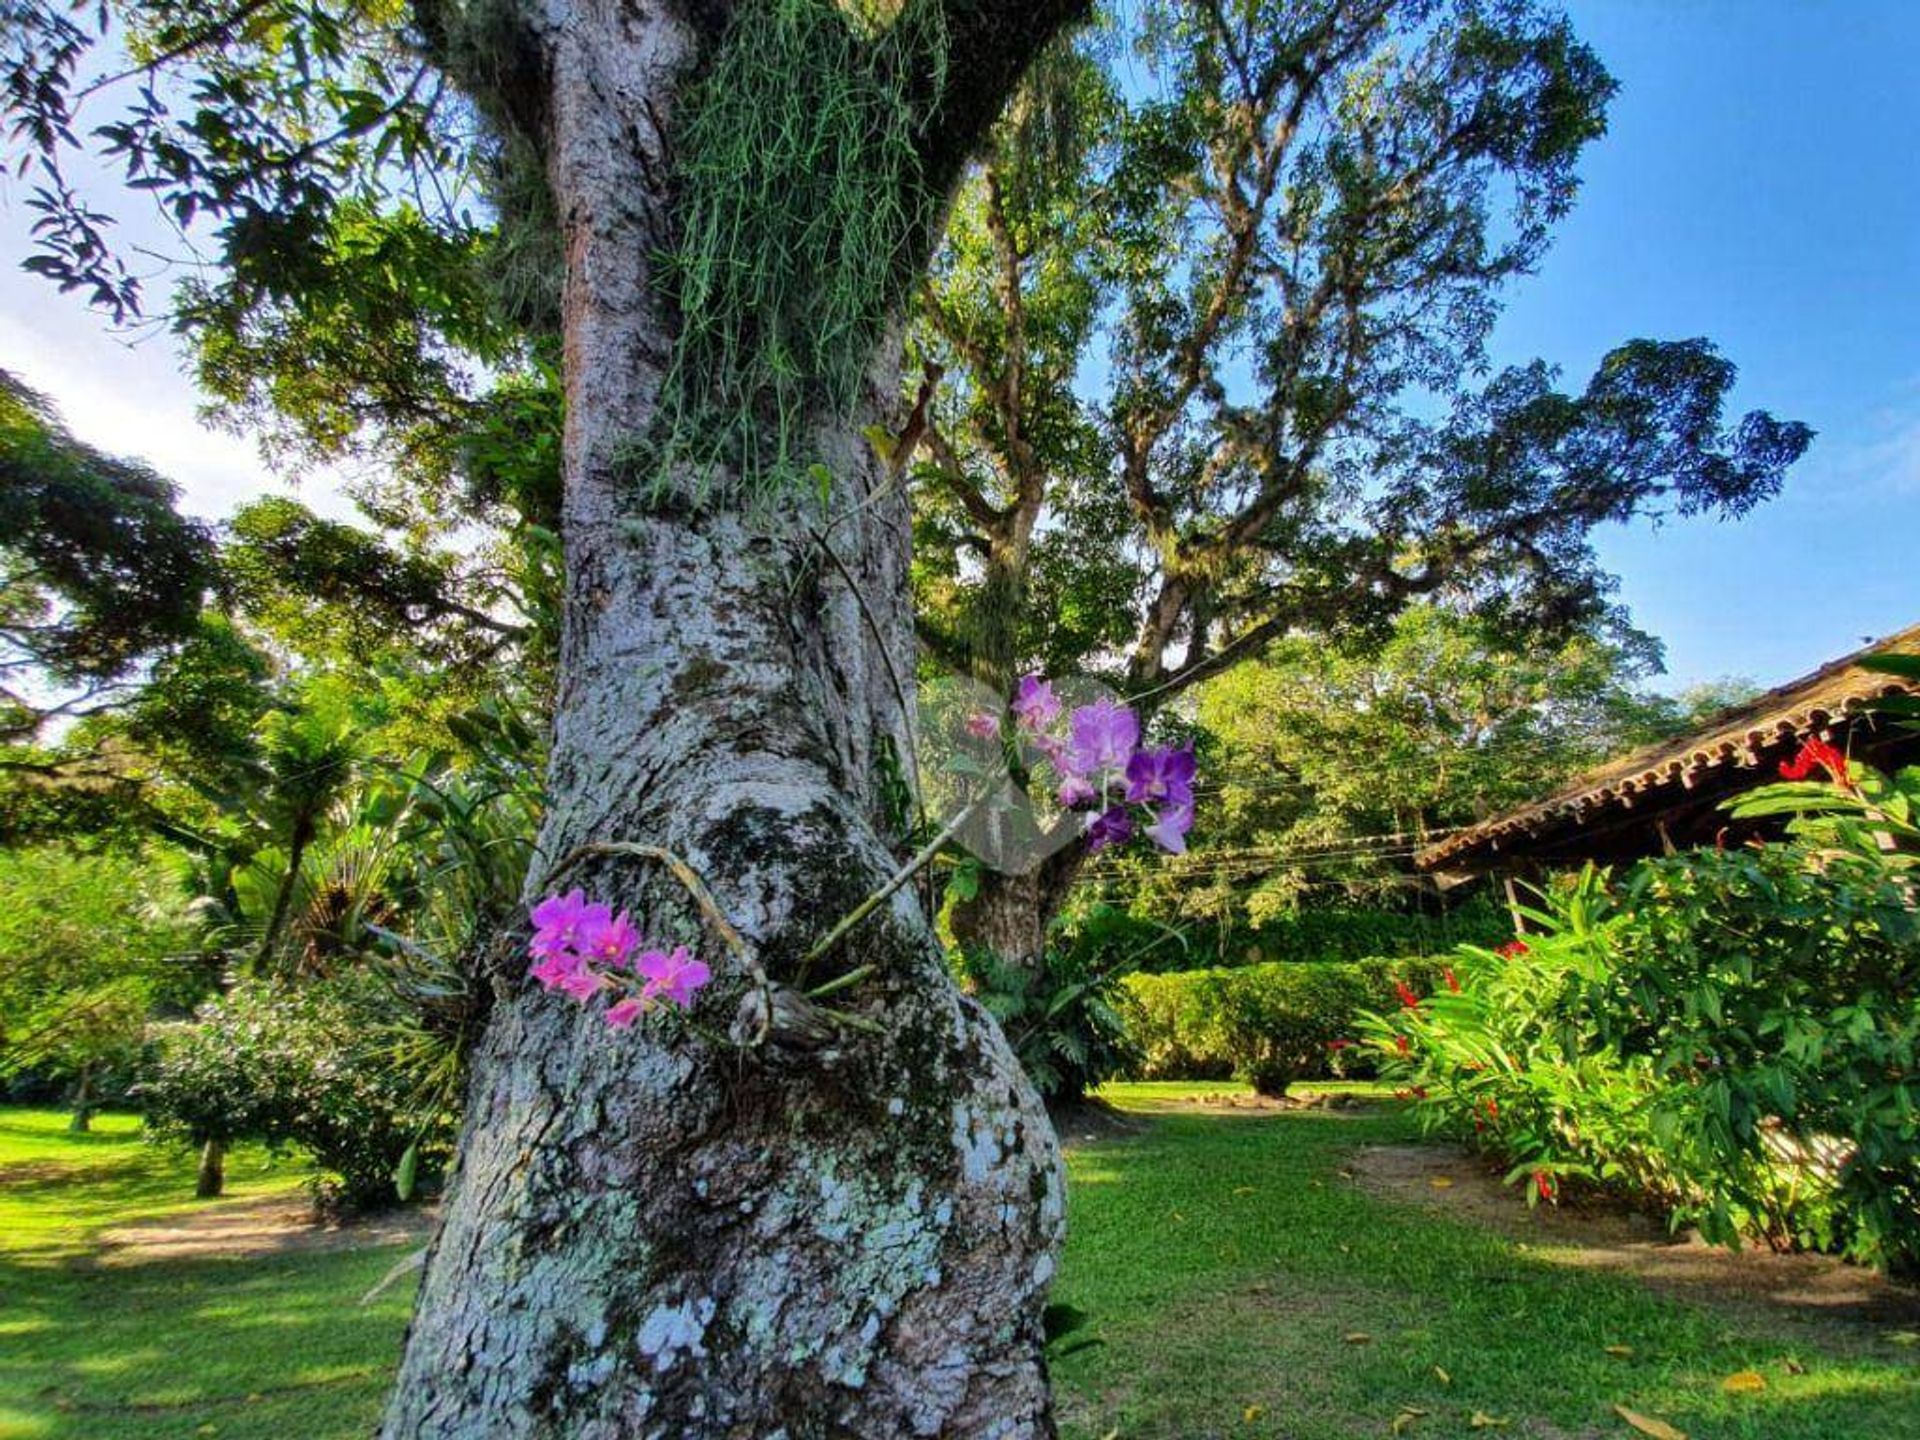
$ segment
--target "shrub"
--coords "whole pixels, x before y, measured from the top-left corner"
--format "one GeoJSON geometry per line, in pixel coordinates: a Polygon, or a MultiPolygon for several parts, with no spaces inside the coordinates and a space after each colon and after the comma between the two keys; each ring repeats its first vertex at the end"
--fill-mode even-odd
{"type": "Polygon", "coordinates": [[[138,1088],[153,1135],[199,1144],[254,1139],[274,1147],[301,1146],[328,1175],[321,1194],[349,1208],[371,1208],[405,1197],[414,1173],[435,1173],[450,1150],[454,1117],[432,1102],[422,1108],[413,1082],[374,1040],[382,1031],[375,993],[364,983],[333,981],[295,987],[249,982],[202,1007],[193,1021],[155,1027],[151,1060],[138,1088]],[[411,1172],[406,1184],[397,1184],[403,1165],[411,1172]]]}
{"type": "Polygon", "coordinates": [[[1351,963],[1275,963],[1126,977],[1121,1010],[1141,1057],[1137,1074],[1149,1079],[1245,1079],[1263,1094],[1281,1095],[1294,1081],[1328,1075],[1339,1063],[1341,1043],[1352,1037],[1358,1014],[1392,996],[1396,983],[1424,984],[1439,973],[1435,962],[1374,957],[1351,963]]]}
{"type": "Polygon", "coordinates": [[[174,876],[159,855],[81,854],[54,845],[0,852],[0,1078],[47,1085],[55,1081],[77,1080],[77,1111],[82,1117],[90,1104],[120,1098],[130,1074],[150,1011],[160,1008],[183,1014],[207,991],[210,969],[198,949],[200,934],[174,876]]]}
{"type": "Polygon", "coordinates": [[[1656,1200],[1716,1241],[1757,1234],[1778,1246],[1839,1247],[1859,1258],[1910,1270],[1920,1259],[1920,932],[1907,857],[1804,840],[1723,854],[1704,850],[1642,863],[1619,879],[1591,870],[1554,894],[1522,953],[1464,949],[1454,967],[1458,985],[1365,1021],[1371,1048],[1416,1097],[1425,1118],[1502,1154],[1545,1195],[1566,1175],[1619,1185],[1656,1200]]]}
{"type": "Polygon", "coordinates": [[[1082,951],[1049,948],[1040,967],[1001,961],[985,950],[963,949],[959,957],[966,986],[996,1018],[1030,1079],[1049,1102],[1072,1100],[1125,1070],[1135,1059],[1135,1049],[1116,1004],[1119,979],[1112,972],[1090,968],[1082,951]]]}

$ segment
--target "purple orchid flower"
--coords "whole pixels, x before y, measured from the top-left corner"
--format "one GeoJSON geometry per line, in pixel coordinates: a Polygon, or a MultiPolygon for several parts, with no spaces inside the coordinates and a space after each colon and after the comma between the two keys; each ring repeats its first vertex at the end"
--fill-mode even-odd
{"type": "Polygon", "coordinates": [[[541,955],[538,951],[538,962],[530,968],[529,974],[547,989],[558,989],[569,977],[584,969],[585,962],[578,954],[566,949],[559,949],[541,955]]]}
{"type": "Polygon", "coordinates": [[[578,942],[580,953],[589,960],[611,968],[623,968],[640,938],[625,911],[605,922],[589,922],[581,927],[578,942]]]}
{"type": "Polygon", "coordinates": [[[1109,846],[1125,844],[1132,837],[1134,824],[1131,814],[1124,806],[1114,806],[1091,820],[1086,831],[1090,853],[1096,854],[1109,846]]]}
{"type": "Polygon", "coordinates": [[[1186,853],[1186,836],[1193,823],[1195,811],[1193,801],[1190,798],[1165,805],[1158,813],[1153,823],[1144,828],[1143,833],[1162,849],[1176,855],[1186,853]]]}
{"type": "Polygon", "coordinates": [[[1057,803],[1064,809],[1072,810],[1089,806],[1097,800],[1098,792],[1092,784],[1082,777],[1069,775],[1059,786],[1056,795],[1057,803]]]}
{"type": "Polygon", "coordinates": [[[969,715],[965,722],[965,731],[975,739],[990,740],[997,738],[1000,730],[1000,723],[998,717],[986,711],[979,711],[969,715]]]}
{"type": "Polygon", "coordinates": [[[1010,709],[1020,724],[1030,731],[1040,731],[1060,716],[1062,706],[1050,683],[1035,673],[1020,678],[1010,709]]]}
{"type": "Polygon", "coordinates": [[[691,1005],[694,993],[710,981],[711,973],[707,964],[693,958],[685,946],[679,946],[668,952],[657,950],[644,951],[635,960],[635,970],[647,981],[642,992],[646,998],[662,998],[684,1010],[691,1005]]]}
{"type": "Polygon", "coordinates": [[[610,906],[586,901],[583,889],[576,889],[564,895],[551,895],[533,907],[530,917],[536,929],[530,948],[539,956],[551,958],[563,950],[577,947],[583,929],[591,925],[604,925],[612,919],[610,906]]]}
{"type": "Polygon", "coordinates": [[[609,1006],[603,1018],[610,1029],[623,1030],[631,1028],[645,1011],[645,1003],[639,996],[629,996],[609,1006]]]}
{"type": "Polygon", "coordinates": [[[1125,767],[1139,740],[1139,720],[1134,710],[1103,698],[1073,711],[1069,717],[1070,739],[1066,768],[1073,774],[1088,776],[1125,767]]]}
{"type": "Polygon", "coordinates": [[[1193,798],[1192,786],[1197,770],[1195,755],[1190,747],[1165,746],[1136,752],[1126,764],[1127,800],[1133,804],[1167,801],[1190,804],[1193,798]]]}
{"type": "Polygon", "coordinates": [[[584,1003],[605,988],[607,982],[601,974],[583,965],[561,977],[556,987],[576,1001],[584,1003]]]}

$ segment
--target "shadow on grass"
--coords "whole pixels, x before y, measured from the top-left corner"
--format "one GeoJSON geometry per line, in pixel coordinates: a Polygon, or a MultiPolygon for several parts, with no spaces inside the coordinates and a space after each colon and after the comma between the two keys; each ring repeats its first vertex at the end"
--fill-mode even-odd
{"type": "Polygon", "coordinates": [[[1665,1416],[1698,1440],[1910,1440],[1920,1432],[1920,1367],[1913,1352],[1821,1319],[1738,1316],[1657,1293],[1621,1277],[1567,1270],[1484,1228],[1368,1196],[1340,1175],[1354,1146],[1412,1139],[1399,1114],[1380,1110],[1206,1114],[1158,1106],[1146,1135],[1076,1148],[1071,1160],[1070,1233],[1057,1300],[1088,1312],[1099,1345],[1064,1358],[1056,1369],[1068,1437],[1284,1436],[1304,1440],[1393,1432],[1468,1435],[1475,1417],[1508,1422],[1503,1433],[1552,1437],[1629,1434],[1612,1406],[1665,1416]],[[1760,1394],[1729,1394],[1723,1378],[1748,1369],[1763,1375],[1760,1394]]]}
{"type": "Polygon", "coordinates": [[[216,1433],[226,1440],[349,1437],[370,1433],[392,1371],[410,1303],[411,1286],[398,1285],[364,1308],[357,1300],[392,1267],[397,1250],[382,1245],[367,1250],[270,1259],[166,1263],[107,1270],[80,1263],[0,1262],[0,1436],[10,1440],[159,1440],[216,1433]]]}

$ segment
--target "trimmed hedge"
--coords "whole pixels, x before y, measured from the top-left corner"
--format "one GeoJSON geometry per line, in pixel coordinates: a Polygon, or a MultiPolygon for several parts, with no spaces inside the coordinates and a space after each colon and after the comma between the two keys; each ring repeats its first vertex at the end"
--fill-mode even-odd
{"type": "Polygon", "coordinates": [[[1159,974],[1134,974],[1123,979],[1119,1008],[1142,1058],[1136,1073],[1142,1079],[1244,1079],[1265,1095],[1281,1095],[1295,1081],[1329,1075],[1337,1052],[1329,1048],[1335,1041],[1352,1038],[1357,1016],[1364,1011],[1380,1011],[1396,1004],[1396,983],[1404,983],[1423,995],[1440,983],[1443,962],[1434,959],[1373,957],[1353,962],[1270,963],[1159,974]]]}
{"type": "Polygon", "coordinates": [[[1176,920],[1170,925],[1095,901],[1068,915],[1063,928],[1069,943],[1085,955],[1085,964],[1092,969],[1118,968],[1150,972],[1187,971],[1202,966],[1238,966],[1266,963],[1360,962],[1381,957],[1416,957],[1448,952],[1458,944],[1498,945],[1511,936],[1513,926],[1508,911],[1485,894],[1462,900],[1441,916],[1355,905],[1304,908],[1296,913],[1272,917],[1258,927],[1242,924],[1226,926],[1195,920],[1176,920]],[[1181,935],[1179,944],[1168,941],[1174,929],[1181,935]]]}

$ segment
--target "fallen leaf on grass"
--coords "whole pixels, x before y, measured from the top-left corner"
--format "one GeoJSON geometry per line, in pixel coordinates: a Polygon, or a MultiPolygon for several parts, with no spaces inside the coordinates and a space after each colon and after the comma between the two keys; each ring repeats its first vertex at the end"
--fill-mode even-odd
{"type": "Polygon", "coordinates": [[[1622,1345],[1609,1345],[1604,1348],[1604,1353],[1619,1358],[1626,1358],[1632,1356],[1634,1352],[1632,1346],[1622,1345]]]}
{"type": "Polygon", "coordinates": [[[1783,1367],[1789,1374],[1797,1376],[1807,1374],[1807,1366],[1795,1358],[1789,1358],[1783,1362],[1783,1367]]]}
{"type": "Polygon", "coordinates": [[[1358,1345],[1370,1343],[1372,1336],[1366,1332],[1355,1331],[1345,1334],[1342,1338],[1346,1344],[1358,1345]]]}
{"type": "Polygon", "coordinates": [[[1433,1189],[1450,1189],[1455,1183],[1451,1177],[1443,1175],[1437,1175],[1429,1177],[1429,1183],[1433,1189]]]}
{"type": "Polygon", "coordinates": [[[1616,1403],[1614,1410],[1631,1428],[1655,1440],[1689,1440],[1685,1433],[1659,1419],[1642,1415],[1616,1403]]]}
{"type": "Polygon", "coordinates": [[[1396,1435],[1404,1433],[1417,1421],[1431,1412],[1416,1407],[1408,1406],[1402,1408],[1391,1424],[1391,1433],[1396,1435]]]}
{"type": "Polygon", "coordinates": [[[1232,1194],[1236,1196],[1247,1196],[1255,1193],[1255,1187],[1244,1185],[1233,1188],[1232,1194]]]}
{"type": "Polygon", "coordinates": [[[1450,1385],[1451,1381],[1451,1377],[1445,1369],[1438,1365],[1434,1365],[1433,1370],[1434,1374],[1442,1385],[1450,1385]]]}
{"type": "Polygon", "coordinates": [[[1257,1422],[1264,1414],[1264,1407],[1257,1404],[1252,1404],[1245,1407],[1243,1413],[1244,1422],[1250,1424],[1257,1422]]]}
{"type": "Polygon", "coordinates": [[[1468,1423],[1471,1429],[1503,1428],[1509,1425],[1510,1421],[1504,1418],[1492,1416],[1483,1411],[1476,1411],[1472,1412],[1468,1423]]]}
{"type": "Polygon", "coordinates": [[[1890,1343],[1909,1346],[1920,1344],[1920,1332],[1912,1331],[1892,1332],[1886,1337],[1890,1343]]]}
{"type": "Polygon", "coordinates": [[[1764,1375],[1754,1370],[1744,1370],[1728,1375],[1721,1383],[1722,1390],[1729,1393],[1755,1393],[1763,1391],[1768,1387],[1764,1375]]]}

